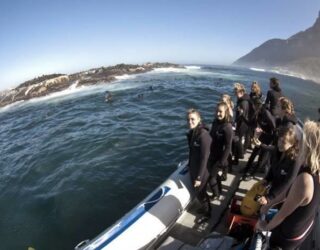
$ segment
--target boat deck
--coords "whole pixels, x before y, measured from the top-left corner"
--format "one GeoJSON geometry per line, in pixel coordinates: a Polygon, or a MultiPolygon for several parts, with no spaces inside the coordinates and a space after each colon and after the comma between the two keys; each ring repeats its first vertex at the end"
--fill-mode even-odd
{"type": "MultiPolygon", "coordinates": [[[[223,190],[220,200],[211,201],[212,211],[210,220],[199,225],[195,223],[196,219],[202,216],[196,212],[200,205],[197,200],[191,203],[189,207],[183,213],[179,219],[165,237],[165,238],[156,249],[161,250],[196,250],[211,249],[207,246],[203,247],[198,245],[211,233],[216,232],[223,235],[226,235],[228,231],[227,224],[228,226],[227,219],[228,211],[231,201],[234,196],[244,197],[247,191],[251,188],[253,184],[262,179],[264,174],[257,172],[254,178],[249,181],[243,181],[242,179],[243,173],[242,172],[251,153],[250,150],[245,156],[245,158],[239,162],[239,166],[234,166],[232,173],[228,173],[227,180],[222,182],[223,190]]],[[[300,247],[300,250],[320,250],[320,241],[319,237],[320,229],[320,205],[315,219],[316,225],[308,237],[300,247]]]]}
{"type": "Polygon", "coordinates": [[[246,154],[244,159],[239,161],[239,166],[233,166],[233,173],[228,173],[227,180],[222,183],[222,194],[219,200],[211,201],[211,206],[212,208],[210,220],[201,224],[196,224],[195,221],[202,216],[196,212],[200,205],[196,199],[182,215],[167,235],[166,240],[156,249],[163,250],[190,249],[198,249],[191,246],[196,247],[209,233],[214,231],[223,234],[223,235],[227,233],[227,211],[231,201],[234,196],[238,196],[243,197],[253,184],[262,179],[263,175],[258,173],[256,175],[251,181],[242,181],[243,172],[241,172],[244,168],[250,154],[251,152],[246,154]]]}

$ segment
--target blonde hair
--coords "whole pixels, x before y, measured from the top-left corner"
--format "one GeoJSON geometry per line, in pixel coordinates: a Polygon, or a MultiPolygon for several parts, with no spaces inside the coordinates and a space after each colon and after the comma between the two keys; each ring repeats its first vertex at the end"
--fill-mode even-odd
{"type": "Polygon", "coordinates": [[[244,85],[240,83],[234,83],[234,91],[236,92],[240,92],[245,93],[246,92],[245,89],[244,85]]]}
{"type": "Polygon", "coordinates": [[[196,114],[200,119],[200,124],[201,122],[201,114],[200,113],[197,109],[191,108],[187,110],[187,116],[189,116],[191,114],[196,114]]]}
{"type": "Polygon", "coordinates": [[[217,108],[221,106],[222,108],[223,106],[225,110],[225,114],[224,121],[227,122],[231,122],[232,117],[231,116],[228,104],[227,103],[222,101],[223,102],[221,102],[217,104],[217,108]]]}
{"type": "Polygon", "coordinates": [[[258,82],[257,81],[253,81],[251,87],[252,89],[253,87],[253,93],[257,94],[258,95],[262,94],[261,93],[261,88],[258,82]]]}
{"type": "Polygon", "coordinates": [[[307,120],[304,125],[303,147],[304,156],[305,160],[305,164],[310,168],[312,174],[320,173],[320,126],[319,122],[315,122],[313,121],[307,120]]]}
{"type": "Polygon", "coordinates": [[[294,108],[294,104],[293,106],[292,100],[291,102],[288,98],[284,97],[283,97],[279,98],[279,99],[281,107],[282,110],[289,114],[293,114],[295,113],[294,108]]]}
{"type": "Polygon", "coordinates": [[[230,95],[226,94],[223,94],[221,97],[221,101],[224,102],[223,98],[224,99],[226,99],[226,104],[227,104],[229,108],[233,109],[234,108],[234,104],[232,100],[230,95]]]}

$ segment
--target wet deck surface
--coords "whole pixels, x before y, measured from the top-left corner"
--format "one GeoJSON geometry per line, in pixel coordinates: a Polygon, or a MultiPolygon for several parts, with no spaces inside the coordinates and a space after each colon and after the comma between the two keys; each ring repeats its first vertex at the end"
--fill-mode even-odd
{"type": "Polygon", "coordinates": [[[197,213],[197,209],[199,209],[200,205],[196,199],[179,219],[168,234],[168,238],[164,241],[158,249],[163,250],[190,249],[200,249],[196,247],[198,243],[210,233],[214,231],[222,234],[226,234],[228,230],[227,225],[227,212],[231,201],[234,196],[244,197],[245,193],[250,189],[253,184],[262,179],[262,174],[257,174],[251,181],[243,181],[242,178],[243,174],[242,171],[244,168],[248,158],[251,152],[246,154],[244,159],[240,161],[238,166],[233,166],[233,170],[232,173],[228,173],[227,180],[222,183],[222,194],[219,200],[211,201],[212,212],[210,220],[201,224],[194,223],[196,220],[201,217],[201,214],[197,213]]]}

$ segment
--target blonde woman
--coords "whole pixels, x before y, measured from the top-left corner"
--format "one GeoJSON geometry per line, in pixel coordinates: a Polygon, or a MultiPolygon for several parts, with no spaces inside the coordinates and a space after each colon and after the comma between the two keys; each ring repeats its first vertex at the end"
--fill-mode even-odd
{"type": "Polygon", "coordinates": [[[258,146],[259,143],[262,150],[269,151],[271,148],[271,167],[267,175],[264,180],[271,187],[266,195],[261,197],[258,201],[261,205],[272,205],[275,199],[280,196],[286,193],[289,189],[296,177],[300,169],[301,163],[298,159],[300,149],[299,146],[299,142],[295,128],[291,126],[287,127],[282,127],[279,132],[279,136],[276,147],[271,147],[260,143],[259,139],[253,139],[258,146]]]}
{"type": "Polygon", "coordinates": [[[189,161],[188,165],[189,169],[190,177],[196,192],[198,199],[202,205],[202,216],[196,222],[200,224],[210,218],[211,214],[210,200],[206,191],[207,183],[209,178],[208,165],[208,158],[209,160],[211,142],[212,140],[207,127],[201,122],[201,117],[200,112],[195,109],[189,109],[187,112],[187,122],[190,130],[187,135],[188,142],[189,148],[189,161]]]}
{"type": "Polygon", "coordinates": [[[237,143],[236,141],[234,149],[234,153],[235,159],[234,157],[233,165],[238,165],[239,161],[239,159],[243,158],[249,143],[247,139],[247,135],[249,131],[248,121],[249,121],[250,98],[248,94],[246,94],[246,91],[244,85],[240,83],[235,83],[234,86],[234,93],[237,98],[236,113],[235,121],[236,123],[236,129],[235,133],[238,138],[237,143]],[[246,138],[244,145],[242,143],[242,138],[246,138]]]}
{"type": "Polygon", "coordinates": [[[262,105],[262,95],[261,88],[258,82],[257,81],[253,81],[251,87],[250,98],[252,102],[252,104],[256,107],[257,105],[257,108],[262,105]]]}
{"type": "MultiPolygon", "coordinates": [[[[261,88],[258,82],[257,81],[253,81],[251,85],[250,100],[250,106],[251,110],[250,111],[248,124],[249,126],[249,130],[247,136],[246,135],[246,140],[251,142],[252,139],[254,135],[254,132],[258,125],[258,117],[261,110],[262,104],[262,95],[261,88]]],[[[251,147],[251,143],[248,143],[249,148],[251,147]]]]}
{"type": "Polygon", "coordinates": [[[229,114],[231,118],[231,122],[233,118],[233,114],[234,104],[232,100],[230,95],[226,94],[223,94],[221,97],[221,102],[223,102],[227,104],[229,114]]]}
{"type": "Polygon", "coordinates": [[[312,121],[307,121],[304,125],[303,152],[304,152],[304,165],[299,174],[293,183],[285,200],[280,210],[269,223],[260,220],[257,224],[256,228],[260,230],[271,230],[272,234],[270,240],[270,248],[279,247],[282,249],[297,249],[307,237],[312,230],[315,218],[316,213],[320,200],[320,127],[319,123],[312,121]]]}
{"type": "Polygon", "coordinates": [[[233,133],[231,122],[231,118],[228,109],[228,105],[224,102],[220,102],[217,106],[215,115],[215,119],[213,120],[211,128],[210,133],[212,140],[210,152],[209,163],[209,169],[211,174],[209,183],[213,193],[212,199],[218,199],[220,195],[221,191],[221,181],[226,180],[228,168],[231,162],[231,152],[233,133]],[[218,174],[218,173],[221,168],[223,173],[221,179],[218,174]]]}

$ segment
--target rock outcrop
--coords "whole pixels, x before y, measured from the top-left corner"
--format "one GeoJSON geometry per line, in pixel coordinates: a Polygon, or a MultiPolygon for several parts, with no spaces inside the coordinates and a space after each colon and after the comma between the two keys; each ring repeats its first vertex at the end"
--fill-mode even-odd
{"type": "Polygon", "coordinates": [[[290,74],[320,82],[320,11],[319,16],[313,26],[304,31],[298,33],[285,40],[279,39],[275,39],[269,40],[251,51],[251,52],[235,61],[233,65],[237,65],[246,67],[263,68],[269,70],[275,70],[283,73],[290,74]]]}
{"type": "Polygon", "coordinates": [[[93,85],[112,82],[115,81],[117,76],[144,73],[152,70],[156,68],[161,68],[172,67],[179,68],[183,67],[176,64],[166,63],[145,63],[147,64],[140,65],[120,64],[113,66],[96,68],[69,75],[57,74],[46,75],[24,82],[14,89],[0,92],[0,107],[2,107],[15,102],[48,95],[52,93],[64,90],[74,84],[78,87],[85,85],[93,85]]]}

